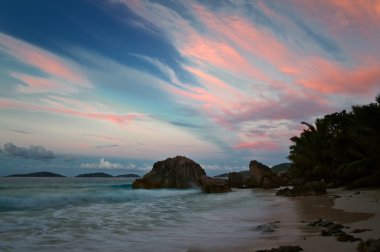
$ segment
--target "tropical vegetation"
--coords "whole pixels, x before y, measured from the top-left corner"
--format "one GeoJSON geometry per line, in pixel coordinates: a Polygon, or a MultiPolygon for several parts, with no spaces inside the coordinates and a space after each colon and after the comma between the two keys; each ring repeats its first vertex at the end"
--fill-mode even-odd
{"type": "Polygon", "coordinates": [[[323,179],[330,182],[350,184],[354,187],[365,186],[373,186],[380,185],[380,95],[377,95],[376,102],[360,106],[353,106],[351,111],[344,110],[336,113],[326,115],[322,118],[317,118],[314,125],[305,122],[301,122],[308,127],[299,136],[295,136],[290,139],[293,143],[290,147],[290,153],[288,158],[294,163],[289,170],[289,175],[294,178],[302,178],[308,180],[318,180],[323,179]]]}

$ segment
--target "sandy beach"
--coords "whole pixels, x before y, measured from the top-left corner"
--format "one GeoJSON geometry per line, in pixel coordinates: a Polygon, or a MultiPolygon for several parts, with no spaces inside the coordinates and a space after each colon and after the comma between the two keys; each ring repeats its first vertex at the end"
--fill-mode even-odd
{"type": "MultiPolygon", "coordinates": [[[[270,249],[285,245],[298,245],[308,252],[356,251],[359,241],[351,242],[338,242],[335,236],[321,236],[322,227],[312,227],[308,225],[311,222],[321,219],[332,221],[346,226],[342,230],[346,233],[352,235],[356,238],[360,238],[365,241],[370,238],[375,239],[380,239],[380,189],[374,189],[352,190],[334,189],[328,191],[327,195],[311,197],[306,197],[290,198],[288,203],[293,205],[296,216],[289,219],[287,219],[293,215],[285,212],[272,221],[280,221],[278,227],[272,235],[266,237],[266,242],[256,242],[249,247],[244,249],[244,251],[255,251],[261,249],[270,249]],[[358,233],[351,233],[356,229],[367,229],[371,230],[358,233]]],[[[285,211],[287,206],[283,206],[285,211]]]]}

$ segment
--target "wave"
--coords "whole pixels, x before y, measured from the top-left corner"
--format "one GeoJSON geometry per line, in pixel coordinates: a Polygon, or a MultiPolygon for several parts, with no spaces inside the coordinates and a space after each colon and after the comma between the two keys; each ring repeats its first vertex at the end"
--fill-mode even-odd
{"type": "Polygon", "coordinates": [[[118,185],[113,185],[109,186],[110,188],[119,189],[130,189],[132,188],[132,184],[116,184],[118,185]]]}
{"type": "Polygon", "coordinates": [[[94,204],[107,204],[120,203],[132,201],[148,201],[154,198],[179,197],[189,194],[200,193],[196,190],[172,190],[168,189],[154,190],[131,190],[131,184],[123,184],[121,185],[115,185],[109,186],[110,190],[95,190],[81,191],[51,192],[37,193],[26,195],[18,195],[16,196],[12,195],[0,196],[0,212],[20,210],[38,210],[48,208],[58,208],[94,204]]]}

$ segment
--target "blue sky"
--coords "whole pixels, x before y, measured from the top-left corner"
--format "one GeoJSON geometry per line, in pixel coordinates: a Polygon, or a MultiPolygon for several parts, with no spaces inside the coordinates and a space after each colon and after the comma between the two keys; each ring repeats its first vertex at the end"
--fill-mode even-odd
{"type": "Polygon", "coordinates": [[[315,3],[294,0],[280,1],[159,1],[117,0],[101,1],[75,0],[69,1],[2,1],[0,11],[0,139],[4,164],[0,175],[15,172],[17,161],[27,165],[21,171],[28,171],[27,164],[36,163],[69,174],[80,173],[91,167],[100,170],[143,171],[155,161],[178,155],[185,155],[200,163],[211,172],[246,169],[250,160],[255,159],[270,165],[287,161],[289,138],[302,132],[301,121],[313,122],[316,117],[344,109],[349,109],[351,105],[371,102],[380,90],[380,36],[378,29],[380,22],[380,1],[319,1],[315,3]],[[5,149],[7,142],[26,152],[32,146],[42,146],[44,151],[54,152],[54,158],[47,159],[16,154],[5,149]],[[87,156],[86,160],[71,165],[59,166],[63,158],[77,155],[87,156]]]}

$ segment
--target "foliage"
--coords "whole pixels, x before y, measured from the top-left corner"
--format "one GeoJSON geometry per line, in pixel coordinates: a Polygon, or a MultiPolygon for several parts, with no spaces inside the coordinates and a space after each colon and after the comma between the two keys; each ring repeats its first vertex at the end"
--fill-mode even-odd
{"type": "Polygon", "coordinates": [[[272,167],[271,168],[272,171],[276,173],[284,172],[288,170],[291,167],[292,163],[280,163],[282,164],[275,165],[272,167]]]}
{"type": "Polygon", "coordinates": [[[380,95],[376,97],[377,103],[371,103],[367,105],[359,106],[353,106],[351,112],[343,111],[327,115],[322,118],[318,118],[315,122],[315,126],[305,122],[301,122],[308,127],[299,136],[295,136],[290,139],[294,144],[290,146],[289,160],[293,161],[293,165],[289,171],[290,176],[297,178],[302,178],[310,180],[322,179],[329,180],[341,178],[349,181],[375,173],[379,166],[380,148],[380,95]]]}

